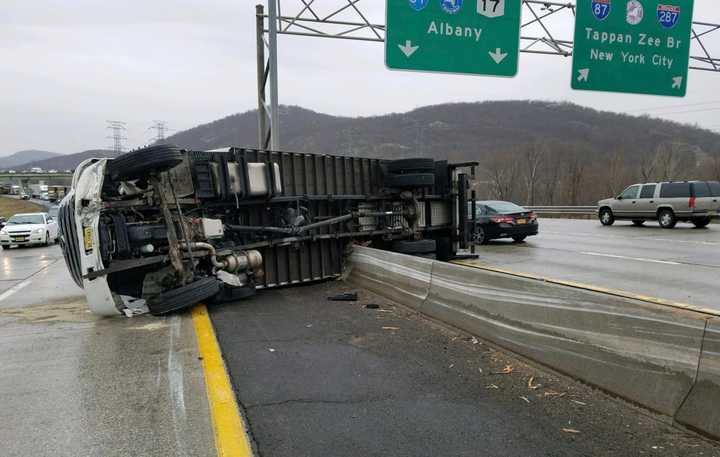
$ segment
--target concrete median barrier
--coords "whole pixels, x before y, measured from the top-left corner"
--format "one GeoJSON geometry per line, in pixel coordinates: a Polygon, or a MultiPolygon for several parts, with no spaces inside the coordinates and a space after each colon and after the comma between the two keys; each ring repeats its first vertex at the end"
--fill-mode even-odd
{"type": "Polygon", "coordinates": [[[702,346],[702,353],[700,358],[696,381],[690,393],[678,412],[675,419],[681,423],[714,437],[720,437],[720,318],[709,319],[702,346]]]}
{"type": "Polygon", "coordinates": [[[668,416],[715,437],[720,437],[720,319],[709,321],[709,316],[695,312],[654,305],[626,298],[441,262],[430,262],[423,259],[409,260],[407,256],[363,248],[351,255],[352,270],[348,278],[378,293],[416,309],[424,314],[486,339],[523,356],[668,416]],[[424,289],[429,275],[429,289],[424,289]]]}
{"type": "Polygon", "coordinates": [[[426,299],[430,288],[431,271],[433,264],[432,260],[368,248],[356,246],[353,251],[348,280],[399,303],[411,307],[415,307],[426,299]]]}
{"type": "Polygon", "coordinates": [[[664,309],[616,297],[450,264],[434,264],[430,293],[422,308],[426,314],[488,339],[517,353],[660,412],[672,416],[690,391],[696,371],[705,322],[677,311],[664,309]]]}

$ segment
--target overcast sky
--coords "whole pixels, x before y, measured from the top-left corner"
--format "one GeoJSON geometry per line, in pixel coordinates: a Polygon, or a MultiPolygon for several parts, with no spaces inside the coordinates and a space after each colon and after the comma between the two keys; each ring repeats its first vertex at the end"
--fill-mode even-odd
{"type": "MultiPolygon", "coordinates": [[[[127,121],[129,148],[145,144],[153,135],[149,127],[154,119],[166,120],[170,128],[180,130],[256,107],[255,36],[255,0],[125,0],[115,3],[86,0],[3,0],[0,6],[0,155],[23,149],[42,149],[66,153],[109,146],[105,120],[127,121]]],[[[720,73],[691,71],[686,99],[571,91],[570,86],[571,58],[521,54],[519,75],[513,79],[396,72],[385,69],[382,44],[280,36],[280,103],[297,105],[332,114],[359,116],[405,111],[420,106],[445,102],[520,99],[571,101],[595,108],[639,114],[647,113],[720,131],[720,73]]],[[[695,0],[695,20],[720,23],[720,3],[716,0],[695,0]]],[[[384,23],[384,0],[361,0],[362,10],[373,22],[384,23]]],[[[565,14],[552,25],[561,38],[572,39],[572,21],[565,14]]],[[[720,52],[720,32],[708,43],[716,58],[720,52]]],[[[343,3],[347,0],[314,0],[318,5],[343,3]]],[[[302,0],[282,0],[288,11],[302,0]]]]}

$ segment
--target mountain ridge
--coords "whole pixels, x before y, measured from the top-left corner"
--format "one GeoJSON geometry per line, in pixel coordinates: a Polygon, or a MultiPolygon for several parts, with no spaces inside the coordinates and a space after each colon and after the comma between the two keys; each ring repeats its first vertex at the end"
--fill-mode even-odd
{"type": "Polygon", "coordinates": [[[4,156],[0,156],[0,169],[11,169],[15,167],[22,166],[27,163],[48,159],[63,155],[60,153],[41,150],[29,149],[20,151],[4,156]]]}

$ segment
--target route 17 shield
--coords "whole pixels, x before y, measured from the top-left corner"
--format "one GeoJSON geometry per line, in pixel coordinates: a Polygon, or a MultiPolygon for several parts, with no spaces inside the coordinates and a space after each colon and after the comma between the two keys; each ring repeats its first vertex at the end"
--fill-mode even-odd
{"type": "Polygon", "coordinates": [[[657,18],[659,22],[663,27],[668,28],[673,28],[677,24],[681,11],[679,6],[667,5],[658,5],[657,10],[657,18]]]}
{"type": "Polygon", "coordinates": [[[609,15],[611,10],[611,0],[593,0],[591,4],[593,14],[597,20],[602,21],[606,19],[609,15]]]}

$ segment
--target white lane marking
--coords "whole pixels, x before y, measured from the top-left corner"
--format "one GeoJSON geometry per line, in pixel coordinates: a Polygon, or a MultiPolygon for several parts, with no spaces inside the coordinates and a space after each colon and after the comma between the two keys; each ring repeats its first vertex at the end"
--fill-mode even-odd
{"type": "Polygon", "coordinates": [[[4,293],[0,294],[0,302],[8,298],[29,285],[32,281],[31,279],[27,279],[17,284],[6,291],[4,293]]]}
{"type": "Polygon", "coordinates": [[[640,240],[649,241],[666,242],[686,244],[693,244],[701,246],[716,246],[720,245],[720,241],[694,240],[687,240],[667,238],[660,238],[642,235],[619,235],[601,234],[579,233],[562,232],[547,230],[542,230],[542,234],[559,235],[573,237],[579,237],[586,238],[586,237],[602,239],[623,239],[629,241],[635,241],[640,240]]]}
{"type": "Polygon", "coordinates": [[[600,253],[592,252],[580,252],[580,254],[592,256],[604,257],[617,259],[638,261],[643,262],[663,264],[670,265],[682,265],[681,263],[670,261],[666,261],[654,259],[642,258],[633,257],[617,255],[600,253]]]}

